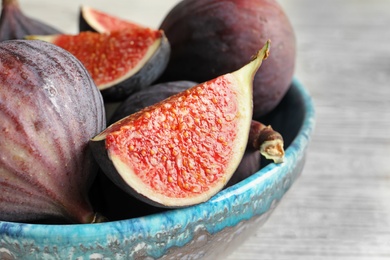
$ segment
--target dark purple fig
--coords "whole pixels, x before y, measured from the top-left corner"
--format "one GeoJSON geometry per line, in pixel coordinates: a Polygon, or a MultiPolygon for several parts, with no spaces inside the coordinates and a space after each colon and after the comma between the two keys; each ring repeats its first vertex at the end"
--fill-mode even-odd
{"type": "Polygon", "coordinates": [[[95,185],[96,189],[96,193],[100,196],[98,203],[98,209],[101,214],[111,221],[127,219],[146,216],[152,214],[159,213],[168,210],[167,208],[163,208],[154,206],[147,203],[129,194],[122,189],[102,172],[99,172],[97,176],[95,185]]]}
{"type": "Polygon", "coordinates": [[[238,182],[243,180],[259,170],[261,166],[261,156],[262,154],[266,160],[271,160],[275,163],[282,163],[284,159],[284,140],[281,134],[273,129],[271,126],[267,126],[258,121],[252,120],[251,125],[248,143],[244,156],[240,163],[239,167],[237,168],[235,173],[229,181],[227,185],[228,187],[238,182]]]}
{"type": "Polygon", "coordinates": [[[123,102],[119,105],[113,113],[109,120],[109,124],[111,124],[148,106],[150,106],[171,96],[180,92],[184,91],[193,86],[197,85],[198,83],[190,81],[176,81],[172,82],[169,82],[158,84],[153,85],[148,88],[146,88],[131,95],[123,102]]]}
{"type": "Polygon", "coordinates": [[[241,181],[255,173],[261,169],[261,155],[259,152],[259,150],[254,148],[250,146],[247,146],[246,150],[240,164],[226,186],[228,187],[233,185],[241,181]]]}
{"type": "Polygon", "coordinates": [[[295,45],[295,37],[293,29],[284,11],[275,0],[228,0],[224,1],[208,0],[185,0],[179,2],[167,15],[159,28],[164,30],[171,45],[171,56],[167,68],[158,82],[181,80],[188,80],[201,82],[240,68],[254,52],[262,42],[268,39],[272,42],[271,54],[267,61],[257,73],[254,82],[254,116],[257,118],[269,112],[276,107],[289,88],[294,71],[296,54],[295,45]]]}
{"type": "Polygon", "coordinates": [[[98,169],[87,144],[89,139],[104,129],[106,122],[102,97],[84,66],[70,53],[52,44],[40,41],[12,40],[0,42],[0,189],[0,220],[11,221],[30,222],[45,219],[55,219],[62,222],[87,223],[98,221],[88,198],[89,189],[98,169]]]}
{"type": "Polygon", "coordinates": [[[56,34],[60,33],[60,31],[49,25],[36,19],[26,16],[22,11],[18,0],[2,0],[2,8],[0,20],[0,41],[16,39],[23,39],[26,35],[37,34],[45,35],[52,34],[56,34]]]}

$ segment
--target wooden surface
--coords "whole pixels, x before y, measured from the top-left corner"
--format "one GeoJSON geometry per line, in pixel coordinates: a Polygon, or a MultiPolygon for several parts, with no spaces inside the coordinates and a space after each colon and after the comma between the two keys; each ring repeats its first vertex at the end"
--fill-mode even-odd
{"type": "MultiPolygon", "coordinates": [[[[335,260],[390,259],[390,1],[386,0],[280,0],[296,31],[298,50],[296,76],[308,89],[312,95],[316,106],[317,120],[315,132],[309,150],[306,165],[302,175],[289,191],[264,227],[257,230],[229,259],[260,259],[283,260],[287,259],[314,260],[335,260]]],[[[77,1],[20,0],[26,13],[46,19],[68,32],[77,32],[78,5],[84,3],[151,26],[157,26],[168,11],[178,0],[154,0],[134,1],[103,0],[77,1]]]]}
{"type": "Polygon", "coordinates": [[[264,259],[281,260],[294,259],[307,260],[318,259],[335,260],[390,259],[390,1],[382,0],[365,1],[361,0],[293,0],[282,0],[282,4],[296,31],[298,46],[298,55],[296,75],[311,92],[316,106],[317,122],[303,174],[286,195],[267,223],[232,255],[230,259],[264,259]]]}

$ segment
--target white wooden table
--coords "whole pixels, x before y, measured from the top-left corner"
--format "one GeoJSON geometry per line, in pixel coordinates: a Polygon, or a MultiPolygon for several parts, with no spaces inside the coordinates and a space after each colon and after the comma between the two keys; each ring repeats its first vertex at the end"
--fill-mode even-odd
{"type": "MultiPolygon", "coordinates": [[[[296,76],[310,91],[316,104],[317,122],[303,174],[288,192],[267,223],[243,244],[229,259],[266,259],[279,260],[290,259],[311,260],[315,259],[334,260],[390,259],[390,0],[293,0],[280,0],[296,31],[298,47],[296,76]]],[[[20,0],[24,12],[47,21],[66,32],[77,32],[78,6],[83,3],[156,28],[165,15],[179,0],[125,0],[87,0],[50,1],[46,0],[20,0]]]]}

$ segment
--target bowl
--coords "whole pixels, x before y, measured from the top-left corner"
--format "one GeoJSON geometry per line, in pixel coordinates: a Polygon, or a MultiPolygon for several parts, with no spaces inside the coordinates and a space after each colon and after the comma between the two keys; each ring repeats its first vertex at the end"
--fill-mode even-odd
{"type": "Polygon", "coordinates": [[[226,188],[204,203],[180,209],[168,210],[143,216],[97,224],[71,224],[67,225],[45,224],[28,224],[9,222],[0,222],[0,259],[158,259],[221,259],[233,250],[249,236],[264,224],[285,194],[300,175],[305,163],[306,153],[314,126],[315,114],[312,100],[308,92],[295,77],[289,90],[277,108],[265,117],[259,118],[263,122],[271,125],[283,135],[285,143],[285,161],[281,164],[268,163],[259,171],[240,182],[226,188]]]}

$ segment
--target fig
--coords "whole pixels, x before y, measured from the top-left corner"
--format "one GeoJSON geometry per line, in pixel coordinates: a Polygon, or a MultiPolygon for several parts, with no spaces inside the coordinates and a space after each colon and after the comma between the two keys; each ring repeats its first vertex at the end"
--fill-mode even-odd
{"type": "Polygon", "coordinates": [[[121,220],[135,218],[147,216],[152,214],[164,212],[169,209],[161,207],[156,207],[137,198],[128,193],[124,190],[120,188],[109,178],[103,173],[99,171],[96,181],[97,190],[101,197],[99,200],[99,212],[111,221],[121,220]]]}
{"type": "Polygon", "coordinates": [[[89,190],[99,168],[92,155],[87,142],[106,127],[106,121],[102,96],[83,65],[70,53],[52,44],[40,41],[18,40],[0,42],[0,193],[0,220],[8,221],[31,222],[46,220],[53,220],[63,223],[89,223],[103,220],[92,208],[89,197],[89,190]]]}
{"type": "Polygon", "coordinates": [[[268,57],[270,43],[267,41],[263,48],[257,52],[250,62],[238,70],[197,85],[128,116],[113,124],[90,140],[92,152],[101,168],[112,181],[126,192],[145,202],[155,206],[173,208],[182,207],[204,202],[223,188],[229,180],[240,163],[247,145],[252,116],[252,83],[254,75],[259,68],[263,59],[268,57]]]}
{"type": "MultiPolygon", "coordinates": [[[[126,100],[119,105],[113,113],[109,123],[112,124],[124,118],[145,108],[161,101],[173,95],[186,90],[198,84],[191,81],[175,81],[173,82],[159,83],[129,96],[126,100]]],[[[275,132],[271,126],[267,126],[262,123],[255,120],[252,120],[248,144],[248,151],[244,156],[256,160],[260,156],[251,156],[252,152],[263,155],[267,160],[272,160],[276,163],[282,163],[284,158],[283,137],[276,130],[275,132]]],[[[248,168],[249,174],[255,172],[260,169],[260,164],[248,162],[252,159],[248,159],[241,163],[241,164],[250,166],[242,166],[243,172],[248,168]]]]}
{"type": "Polygon", "coordinates": [[[171,45],[171,55],[168,65],[159,82],[182,80],[201,82],[240,68],[254,52],[259,44],[267,39],[272,41],[273,50],[269,60],[256,74],[253,85],[254,105],[254,117],[257,118],[266,114],[276,107],[289,88],[294,73],[296,54],[295,32],[286,14],[280,5],[274,0],[227,0],[223,1],[209,0],[183,0],[171,9],[162,21],[160,27],[165,33],[171,45]]]}
{"type": "Polygon", "coordinates": [[[137,28],[142,26],[134,22],[126,20],[91,7],[89,6],[83,5],[80,7],[79,20],[79,31],[92,31],[101,33],[130,28],[137,28]]]}
{"type": "Polygon", "coordinates": [[[125,101],[121,102],[117,108],[113,112],[111,117],[108,122],[109,125],[114,123],[124,118],[125,117],[135,113],[144,108],[155,104],[171,96],[184,91],[198,84],[197,82],[189,81],[175,81],[173,82],[168,82],[156,84],[135,93],[129,96],[125,101]]]}
{"type": "Polygon", "coordinates": [[[23,39],[26,35],[35,34],[40,34],[44,35],[53,34],[57,34],[61,33],[60,31],[48,24],[33,18],[26,16],[22,11],[18,0],[2,0],[2,8],[0,20],[0,41],[10,40],[17,39],[23,39]]]}
{"type": "Polygon", "coordinates": [[[245,179],[260,170],[262,165],[261,162],[261,155],[259,152],[259,150],[252,147],[248,145],[246,149],[243,157],[238,167],[235,172],[230,179],[225,187],[229,187],[245,179]]]}
{"type": "Polygon", "coordinates": [[[68,51],[81,61],[88,71],[102,94],[105,102],[121,101],[131,94],[143,88],[150,86],[162,73],[168,63],[170,52],[170,46],[163,31],[140,27],[136,27],[104,33],[90,32],[81,32],[76,35],[65,34],[49,35],[30,35],[25,38],[50,42],[68,51]]]}

